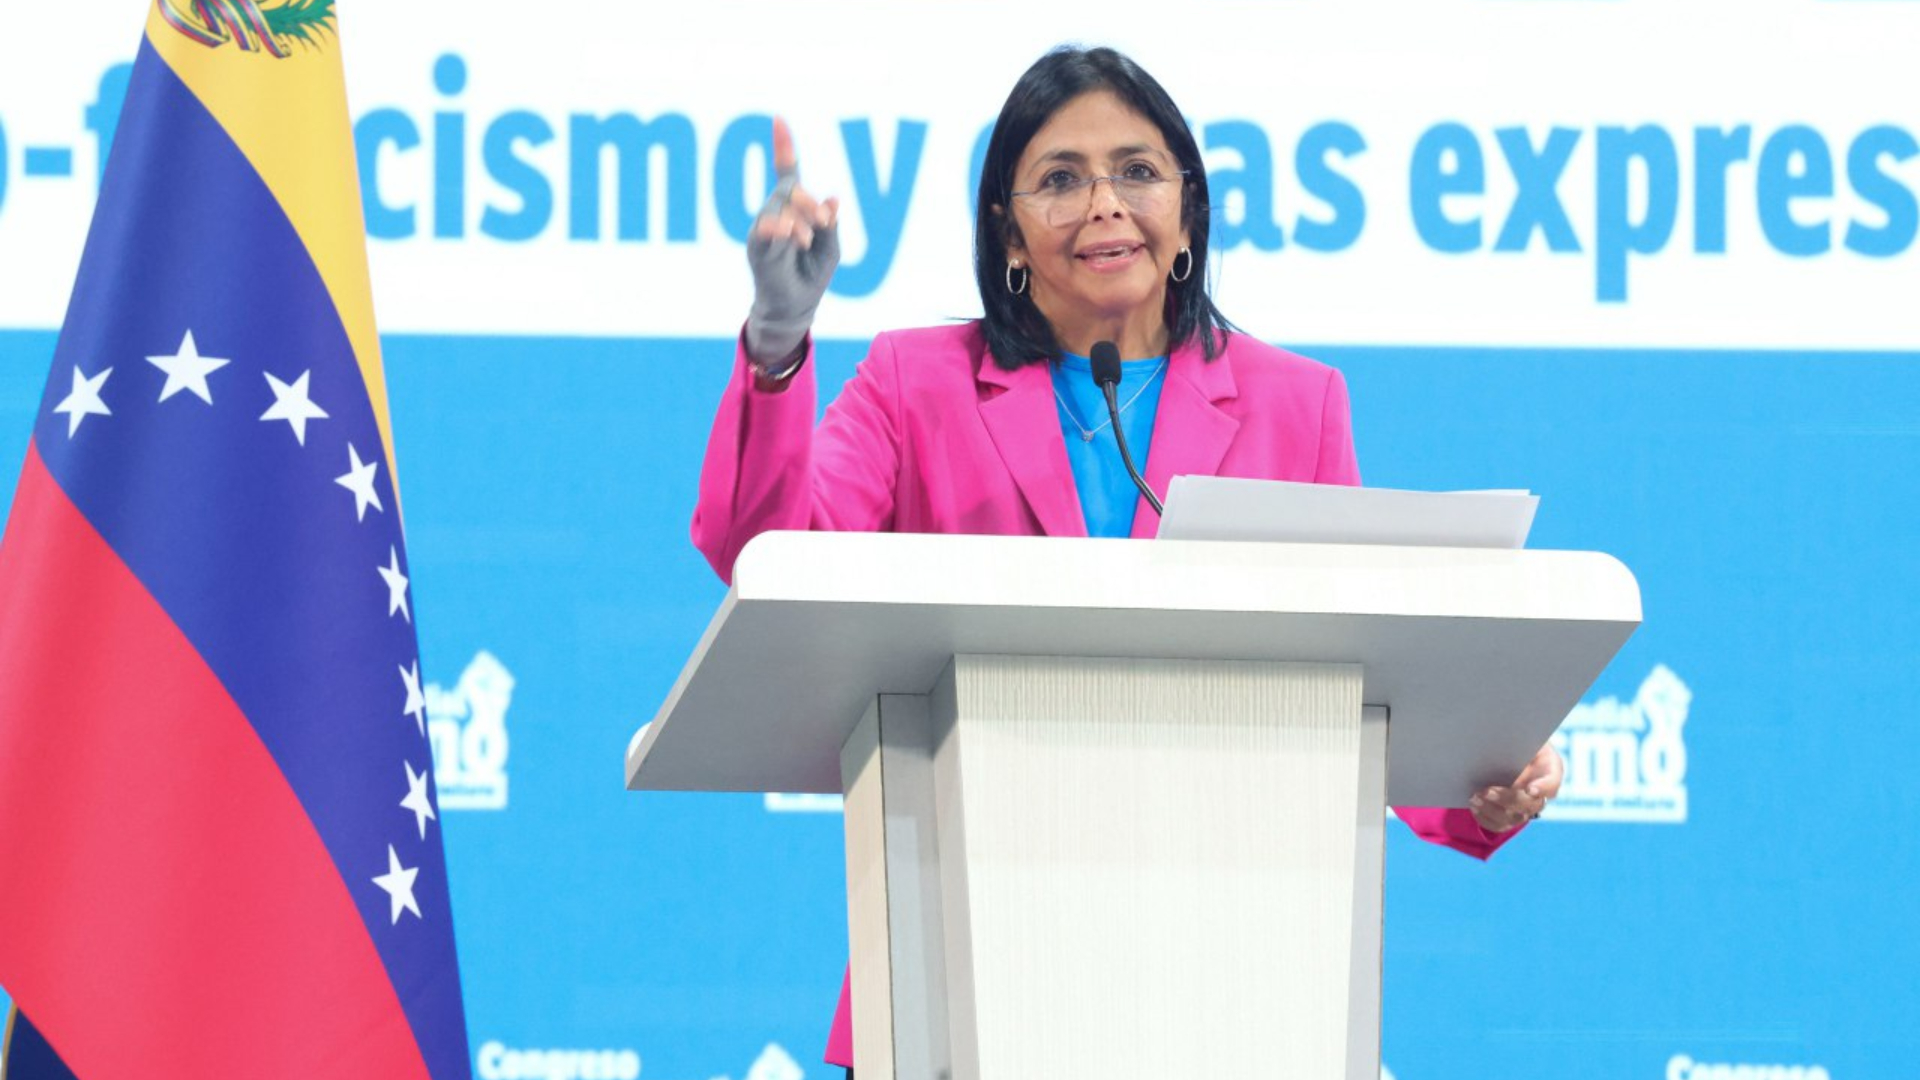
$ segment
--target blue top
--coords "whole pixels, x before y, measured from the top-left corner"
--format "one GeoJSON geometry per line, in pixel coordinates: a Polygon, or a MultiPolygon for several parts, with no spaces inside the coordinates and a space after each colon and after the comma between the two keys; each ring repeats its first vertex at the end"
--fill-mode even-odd
{"type": "MultiPolygon", "coordinates": [[[[1140,493],[1125,470],[1111,426],[1103,391],[1093,382],[1089,358],[1068,353],[1051,371],[1067,455],[1089,536],[1122,538],[1130,536],[1140,493]],[[1091,441],[1083,437],[1086,430],[1095,431],[1091,441]]],[[[1121,418],[1129,452],[1144,478],[1157,406],[1164,380],[1167,357],[1123,362],[1116,400],[1122,408],[1121,418]]]]}

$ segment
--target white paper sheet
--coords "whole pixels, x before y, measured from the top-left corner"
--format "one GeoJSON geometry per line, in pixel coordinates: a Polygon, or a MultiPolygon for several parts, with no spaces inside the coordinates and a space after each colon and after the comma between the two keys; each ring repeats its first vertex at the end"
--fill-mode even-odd
{"type": "Polygon", "coordinates": [[[1166,539],[1346,543],[1420,546],[1522,548],[1540,500],[1532,492],[1517,490],[1430,492],[1200,476],[1181,476],[1173,478],[1158,535],[1166,539]]]}

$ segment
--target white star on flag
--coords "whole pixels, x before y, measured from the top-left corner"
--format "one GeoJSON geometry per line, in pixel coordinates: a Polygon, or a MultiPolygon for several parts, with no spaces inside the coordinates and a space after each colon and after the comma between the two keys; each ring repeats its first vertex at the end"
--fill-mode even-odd
{"type": "Polygon", "coordinates": [[[407,596],[408,578],[401,572],[397,557],[397,547],[390,546],[390,565],[376,568],[385,582],[389,592],[389,615],[399,612],[410,622],[410,614],[407,596]]]}
{"type": "Polygon", "coordinates": [[[188,390],[208,404],[213,404],[207,378],[210,373],[231,363],[228,359],[200,356],[191,329],[188,329],[176,354],[169,356],[147,356],[147,360],[165,373],[167,377],[158,400],[163,402],[182,390],[188,390]]]}
{"type": "Polygon", "coordinates": [[[399,803],[401,807],[410,811],[415,815],[421,838],[424,840],[426,820],[437,819],[428,791],[428,772],[415,773],[410,763],[402,761],[407,771],[409,790],[407,796],[399,803]]]}
{"type": "Polygon", "coordinates": [[[336,483],[353,493],[356,503],[357,520],[364,520],[365,511],[369,505],[384,513],[384,508],[374,487],[379,459],[363,463],[358,456],[356,448],[349,442],[350,468],[348,473],[335,479],[336,483]]]}
{"type": "Polygon", "coordinates": [[[76,363],[72,375],[71,393],[53,408],[55,413],[66,413],[69,418],[69,438],[73,437],[85,416],[90,415],[112,415],[99,394],[114,369],[109,366],[93,377],[85,377],[76,363]]]}
{"type": "Polygon", "coordinates": [[[303,373],[291,384],[284,383],[270,373],[263,373],[276,397],[275,403],[259,418],[263,421],[283,420],[289,423],[298,442],[303,446],[307,420],[311,419],[328,418],[328,414],[310,399],[308,389],[310,371],[303,373]]]}
{"type": "Polygon", "coordinates": [[[424,918],[413,893],[414,884],[420,868],[405,868],[401,863],[392,845],[389,845],[389,869],[387,873],[373,878],[373,882],[390,895],[392,924],[396,924],[403,910],[410,911],[417,917],[424,918]]]}
{"type": "Polygon", "coordinates": [[[399,672],[406,686],[406,700],[402,714],[414,717],[422,735],[424,735],[424,722],[425,702],[421,687],[417,659],[410,668],[400,667],[399,672]]]}

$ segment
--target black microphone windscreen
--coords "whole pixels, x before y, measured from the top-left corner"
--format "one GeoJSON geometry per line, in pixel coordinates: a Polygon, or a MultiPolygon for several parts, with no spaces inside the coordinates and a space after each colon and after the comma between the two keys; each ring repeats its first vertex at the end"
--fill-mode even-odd
{"type": "Polygon", "coordinates": [[[1091,368],[1094,381],[1102,387],[1117,386],[1121,380],[1121,358],[1116,344],[1111,341],[1103,340],[1094,344],[1090,353],[1091,368]]]}

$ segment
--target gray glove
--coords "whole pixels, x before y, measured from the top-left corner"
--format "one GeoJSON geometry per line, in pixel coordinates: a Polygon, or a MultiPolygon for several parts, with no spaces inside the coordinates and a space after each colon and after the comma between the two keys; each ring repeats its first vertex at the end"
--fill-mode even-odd
{"type": "MultiPolygon", "coordinates": [[[[797,350],[804,340],[838,262],[837,224],[815,229],[810,246],[803,247],[797,238],[768,239],[754,232],[747,245],[748,260],[755,285],[755,296],[746,326],[745,337],[749,358],[761,366],[777,366],[797,350]]],[[[797,168],[781,175],[755,225],[780,215],[789,205],[797,180],[797,168]]]]}

